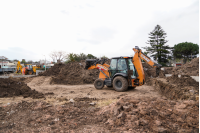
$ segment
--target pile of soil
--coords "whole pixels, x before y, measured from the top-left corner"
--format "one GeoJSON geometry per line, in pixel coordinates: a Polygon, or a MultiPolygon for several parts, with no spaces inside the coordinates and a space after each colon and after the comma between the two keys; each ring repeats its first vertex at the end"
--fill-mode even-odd
{"type": "Polygon", "coordinates": [[[147,85],[153,86],[155,90],[159,92],[162,95],[168,98],[168,99],[185,100],[189,100],[187,99],[193,100],[197,100],[196,98],[199,94],[199,86],[198,82],[195,81],[189,77],[186,77],[178,78],[177,74],[176,76],[173,76],[172,79],[168,78],[166,79],[168,80],[161,78],[163,79],[157,78],[150,78],[147,82],[146,81],[147,85]]]}
{"type": "Polygon", "coordinates": [[[52,77],[51,84],[60,84],[71,85],[88,84],[92,83],[97,79],[99,74],[99,70],[94,70],[96,69],[90,70],[88,70],[84,69],[85,62],[71,62],[73,63],[68,63],[62,67],[62,68],[58,74],[54,77],[52,77]]]}
{"type": "Polygon", "coordinates": [[[172,71],[174,67],[161,67],[164,68],[164,73],[167,74],[172,74],[172,71]]]}
{"type": "MultiPolygon", "coordinates": [[[[144,62],[142,64],[144,70],[145,76],[148,80],[148,78],[153,78],[157,77],[156,74],[156,68],[151,67],[148,63],[144,62]]],[[[171,74],[174,67],[161,67],[165,69],[164,70],[160,70],[159,75],[160,78],[165,78],[165,74],[171,74]]]]}
{"type": "Polygon", "coordinates": [[[156,68],[151,67],[148,63],[145,62],[143,63],[142,64],[145,75],[145,78],[148,79],[150,77],[156,77],[156,68]]]}
{"type": "Polygon", "coordinates": [[[66,64],[60,63],[56,64],[55,65],[44,72],[43,73],[39,73],[39,76],[54,76],[58,75],[60,71],[65,65],[66,64]]]}
{"type": "Polygon", "coordinates": [[[123,98],[116,103],[106,107],[102,108],[99,112],[101,116],[103,115],[106,120],[105,125],[108,129],[114,132],[120,131],[141,132],[198,132],[199,128],[199,102],[191,101],[172,101],[161,98],[147,98],[137,99],[130,97],[126,97],[128,98],[123,98]]]}
{"type": "Polygon", "coordinates": [[[194,59],[188,63],[185,64],[181,66],[174,67],[172,71],[173,74],[178,75],[178,74],[181,75],[197,76],[199,76],[199,57],[194,59]]]}
{"type": "Polygon", "coordinates": [[[29,87],[23,82],[19,79],[10,78],[6,79],[1,78],[0,81],[0,98],[5,97],[6,97],[23,96],[24,98],[29,97],[31,97],[35,99],[36,98],[44,98],[44,95],[43,94],[38,92],[34,90],[30,90],[32,89],[29,87]]]}
{"type": "Polygon", "coordinates": [[[88,70],[84,69],[85,65],[85,61],[80,61],[82,62],[72,62],[65,64],[57,64],[55,65],[51,68],[46,71],[46,72],[39,74],[41,76],[53,76],[51,82],[49,83],[54,84],[58,84],[71,85],[88,84],[92,83],[98,78],[99,74],[99,70],[95,69],[91,70],[88,70]]]}
{"type": "Polygon", "coordinates": [[[165,78],[168,80],[166,81],[174,84],[176,84],[182,87],[185,86],[194,86],[195,88],[199,88],[199,83],[194,80],[194,79],[187,75],[183,75],[180,77],[177,76],[179,75],[172,75],[172,76],[165,78]]]}

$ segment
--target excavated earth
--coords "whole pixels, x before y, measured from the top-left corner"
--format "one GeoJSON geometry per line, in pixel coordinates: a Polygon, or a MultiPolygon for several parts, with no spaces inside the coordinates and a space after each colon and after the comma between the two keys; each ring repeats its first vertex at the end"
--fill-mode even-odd
{"type": "Polygon", "coordinates": [[[158,78],[149,78],[147,82],[147,85],[153,86],[155,90],[159,92],[161,95],[165,96],[169,99],[173,100],[174,99],[179,100],[177,99],[186,100],[198,100],[199,92],[199,83],[197,82],[189,76],[181,76],[179,79],[178,75],[171,75],[173,76],[166,78],[168,79],[158,78]]]}
{"type": "Polygon", "coordinates": [[[53,66],[53,67],[49,69],[45,72],[40,74],[40,76],[53,76],[51,82],[51,84],[59,84],[70,85],[74,85],[87,84],[92,83],[98,78],[99,72],[98,70],[86,70],[84,69],[85,63],[85,61],[80,61],[82,62],[73,62],[65,64],[57,64],[53,66]]]}
{"type": "Polygon", "coordinates": [[[44,95],[43,94],[31,89],[31,88],[27,86],[24,82],[21,82],[21,80],[12,78],[4,79],[1,78],[0,81],[0,98],[5,97],[22,96],[25,98],[27,97],[38,98],[44,98],[44,95]]]}
{"type": "Polygon", "coordinates": [[[125,97],[127,98],[122,98],[117,102],[111,104],[100,108],[90,104],[94,99],[87,98],[79,99],[77,98],[75,102],[71,103],[67,103],[63,105],[54,105],[44,102],[39,101],[35,102],[28,102],[24,101],[14,104],[8,106],[0,107],[0,132],[14,132],[18,133],[23,132],[118,132],[134,132],[138,133],[145,132],[167,132],[171,133],[180,132],[189,132],[198,133],[199,127],[199,102],[191,100],[179,101],[175,101],[168,100],[164,98],[154,98],[144,97],[139,99],[131,97],[125,97]]]}
{"type": "Polygon", "coordinates": [[[174,67],[172,71],[172,74],[181,75],[197,76],[199,76],[199,57],[197,58],[195,58],[191,61],[190,62],[183,65],[182,66],[174,67]]]}
{"type": "Polygon", "coordinates": [[[146,97],[141,99],[136,99],[131,97],[127,97],[121,99],[117,102],[101,109],[98,113],[99,113],[101,117],[103,113],[105,120],[106,127],[112,131],[116,132],[120,130],[124,131],[137,132],[170,132],[168,133],[177,132],[199,132],[199,103],[191,100],[187,101],[173,101],[161,98],[150,98],[146,97]]]}

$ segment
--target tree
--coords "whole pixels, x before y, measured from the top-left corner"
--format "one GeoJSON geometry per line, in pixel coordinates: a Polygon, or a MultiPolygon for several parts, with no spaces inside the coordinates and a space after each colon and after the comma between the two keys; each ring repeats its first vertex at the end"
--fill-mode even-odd
{"type": "Polygon", "coordinates": [[[87,59],[87,55],[83,53],[80,53],[79,58],[80,56],[80,60],[84,60],[87,59]]]}
{"type": "Polygon", "coordinates": [[[54,51],[49,54],[49,55],[53,60],[54,61],[64,61],[66,59],[67,55],[65,51],[54,51]]]}
{"type": "Polygon", "coordinates": [[[26,63],[25,59],[21,59],[23,60],[19,63],[26,63]]]}
{"type": "Polygon", "coordinates": [[[87,55],[87,59],[96,59],[98,57],[93,56],[95,55],[89,54],[87,55]]]}
{"type": "Polygon", "coordinates": [[[78,54],[70,53],[68,54],[66,59],[69,60],[67,62],[81,61],[80,60],[80,58],[78,54]]]}
{"type": "Polygon", "coordinates": [[[15,62],[16,62],[20,61],[17,59],[12,60],[15,62]]]}
{"type": "Polygon", "coordinates": [[[104,55],[105,56],[99,57],[102,59],[110,59],[104,55]]]}
{"type": "Polygon", "coordinates": [[[178,59],[183,58],[184,58],[184,62],[185,64],[187,60],[190,59],[194,58],[198,55],[196,54],[199,54],[199,46],[198,44],[194,44],[190,42],[184,42],[174,45],[173,54],[175,58],[180,58],[178,59]]]}
{"type": "Polygon", "coordinates": [[[27,62],[28,64],[32,64],[34,62],[32,60],[28,60],[27,62]]]}
{"type": "Polygon", "coordinates": [[[156,26],[153,31],[149,33],[150,36],[148,42],[147,40],[147,44],[150,44],[150,47],[144,47],[142,48],[146,49],[147,54],[149,54],[151,58],[152,56],[153,58],[153,59],[158,61],[158,63],[164,64],[168,62],[167,58],[170,53],[170,49],[173,49],[167,45],[165,44],[169,41],[165,40],[166,36],[167,38],[166,34],[160,25],[156,25],[156,26]]]}

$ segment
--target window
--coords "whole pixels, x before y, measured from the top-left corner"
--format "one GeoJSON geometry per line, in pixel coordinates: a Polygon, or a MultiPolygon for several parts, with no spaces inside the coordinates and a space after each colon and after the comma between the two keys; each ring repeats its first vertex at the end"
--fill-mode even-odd
{"type": "Polygon", "coordinates": [[[132,59],[128,59],[128,64],[129,70],[133,70],[133,75],[131,75],[131,78],[136,78],[136,72],[133,62],[132,64],[132,59]]]}
{"type": "Polygon", "coordinates": [[[112,59],[110,65],[110,69],[112,70],[116,70],[117,60],[118,59],[112,59]]]}
{"type": "Polygon", "coordinates": [[[111,78],[114,76],[117,71],[116,72],[117,66],[117,59],[112,59],[110,65],[110,71],[109,69],[110,74],[109,72],[111,78]]]}
{"type": "Polygon", "coordinates": [[[119,59],[118,62],[118,70],[123,70],[127,69],[127,67],[125,59],[119,59]]]}
{"type": "Polygon", "coordinates": [[[126,60],[124,59],[118,59],[118,63],[117,67],[119,72],[122,73],[127,73],[127,69],[126,60]]]}

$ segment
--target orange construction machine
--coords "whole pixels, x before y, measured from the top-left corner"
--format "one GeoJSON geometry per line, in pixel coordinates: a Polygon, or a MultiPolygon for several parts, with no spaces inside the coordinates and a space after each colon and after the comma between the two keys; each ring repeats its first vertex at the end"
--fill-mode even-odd
{"type": "Polygon", "coordinates": [[[162,65],[155,63],[146,55],[136,46],[133,50],[135,53],[134,57],[115,57],[111,59],[111,61],[110,65],[106,64],[105,63],[106,59],[101,60],[97,59],[87,59],[85,69],[99,69],[100,73],[99,78],[95,80],[94,85],[96,89],[102,89],[105,85],[108,87],[112,87],[117,91],[122,92],[120,91],[125,91],[129,88],[135,88],[136,86],[140,86],[144,84],[145,82],[145,76],[143,68],[141,61],[141,59],[148,63],[152,67],[156,68],[156,73],[158,76],[161,67],[162,65]]]}

